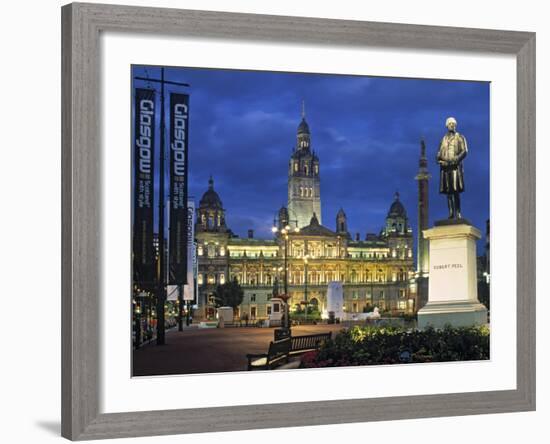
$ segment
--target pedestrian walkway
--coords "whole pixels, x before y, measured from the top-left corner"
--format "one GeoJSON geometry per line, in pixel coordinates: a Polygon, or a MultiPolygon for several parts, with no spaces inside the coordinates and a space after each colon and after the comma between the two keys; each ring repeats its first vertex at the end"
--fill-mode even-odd
{"type": "MultiPolygon", "coordinates": [[[[209,373],[241,371],[245,371],[247,367],[246,353],[266,353],[269,342],[273,340],[274,328],[243,328],[201,329],[190,327],[181,332],[174,330],[166,332],[166,345],[158,346],[153,342],[133,352],[133,376],[140,376],[209,373]]],[[[292,328],[293,335],[304,335],[331,331],[334,335],[343,328],[339,325],[309,325],[307,326],[296,326],[292,328]]]]}

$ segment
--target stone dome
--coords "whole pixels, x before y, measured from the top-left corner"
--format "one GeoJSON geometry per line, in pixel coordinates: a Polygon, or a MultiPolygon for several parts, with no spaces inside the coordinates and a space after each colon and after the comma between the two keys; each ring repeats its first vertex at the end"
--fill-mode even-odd
{"type": "Polygon", "coordinates": [[[402,203],[400,202],[399,198],[399,194],[397,191],[395,194],[395,199],[393,203],[391,205],[388,214],[389,217],[406,217],[406,211],[402,203]]]}
{"type": "Polygon", "coordinates": [[[214,178],[210,177],[209,182],[209,189],[205,192],[200,200],[200,207],[217,208],[223,208],[222,202],[219,196],[215,190],[214,191],[213,179],[214,178]]]}

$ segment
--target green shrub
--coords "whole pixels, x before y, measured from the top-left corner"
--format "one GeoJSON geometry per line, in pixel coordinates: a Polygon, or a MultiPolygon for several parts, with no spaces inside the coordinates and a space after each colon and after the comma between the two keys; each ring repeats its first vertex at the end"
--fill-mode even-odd
{"type": "Polygon", "coordinates": [[[302,362],[302,366],[307,368],[322,367],[364,365],[375,365],[401,363],[413,363],[482,360],[489,359],[489,328],[484,326],[478,327],[467,327],[453,328],[449,326],[439,330],[428,328],[424,330],[404,330],[396,327],[356,326],[338,333],[333,339],[323,344],[319,351],[309,355],[306,360],[302,362]]]}

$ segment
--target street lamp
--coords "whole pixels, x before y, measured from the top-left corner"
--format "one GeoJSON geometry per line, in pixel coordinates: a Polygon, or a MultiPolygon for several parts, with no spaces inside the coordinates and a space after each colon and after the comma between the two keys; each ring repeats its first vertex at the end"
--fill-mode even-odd
{"type": "Polygon", "coordinates": [[[308,297],[307,293],[308,289],[307,287],[308,283],[308,263],[309,255],[307,254],[303,256],[304,264],[304,294],[305,310],[305,314],[304,319],[306,323],[307,321],[308,307],[308,301],[307,297],[308,297]]]}
{"type": "Polygon", "coordinates": [[[277,297],[279,294],[279,287],[280,273],[283,269],[284,268],[280,266],[278,267],[273,267],[272,270],[274,275],[273,290],[273,297],[277,297]]]}
{"type": "Polygon", "coordinates": [[[285,301],[285,312],[284,323],[283,328],[288,332],[290,332],[289,307],[288,301],[290,297],[288,290],[288,255],[289,233],[299,233],[299,229],[296,223],[296,227],[292,229],[290,225],[286,224],[283,228],[278,228],[276,222],[272,228],[272,232],[276,235],[282,236],[284,243],[284,295],[279,295],[279,297],[285,301]]]}

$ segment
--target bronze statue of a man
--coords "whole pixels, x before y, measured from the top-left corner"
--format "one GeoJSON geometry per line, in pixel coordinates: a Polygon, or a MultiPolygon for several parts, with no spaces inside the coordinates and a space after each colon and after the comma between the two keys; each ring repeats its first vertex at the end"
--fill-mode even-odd
{"type": "Polygon", "coordinates": [[[460,193],[464,192],[464,177],[462,161],[466,156],[468,151],[465,137],[456,131],[457,123],[456,118],[450,117],[446,121],[446,126],[448,131],[442,139],[440,145],[437,155],[437,161],[440,166],[440,193],[447,195],[449,214],[449,219],[461,219],[460,193]]]}

